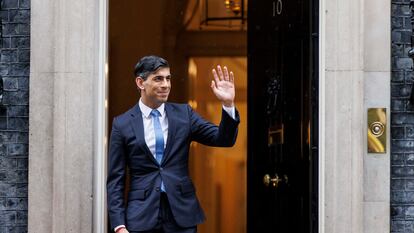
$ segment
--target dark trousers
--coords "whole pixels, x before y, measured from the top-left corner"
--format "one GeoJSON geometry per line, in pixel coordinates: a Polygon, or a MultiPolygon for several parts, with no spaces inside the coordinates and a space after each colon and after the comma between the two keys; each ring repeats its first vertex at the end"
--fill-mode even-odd
{"type": "Polygon", "coordinates": [[[174,218],[169,204],[167,195],[165,193],[161,193],[160,208],[160,210],[158,220],[156,227],[152,230],[148,231],[130,231],[130,233],[196,233],[197,231],[197,226],[192,227],[188,228],[183,228],[179,226],[176,222],[174,218]]]}

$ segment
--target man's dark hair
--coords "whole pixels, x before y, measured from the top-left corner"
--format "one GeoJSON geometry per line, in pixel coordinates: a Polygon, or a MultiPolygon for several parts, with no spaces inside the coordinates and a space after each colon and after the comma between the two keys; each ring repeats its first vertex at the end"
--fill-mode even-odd
{"type": "Polygon", "coordinates": [[[160,68],[168,68],[169,66],[168,62],[164,59],[160,57],[152,55],[148,56],[146,56],[140,59],[140,60],[135,66],[134,73],[135,77],[140,77],[146,80],[149,75],[155,72],[160,68]]]}

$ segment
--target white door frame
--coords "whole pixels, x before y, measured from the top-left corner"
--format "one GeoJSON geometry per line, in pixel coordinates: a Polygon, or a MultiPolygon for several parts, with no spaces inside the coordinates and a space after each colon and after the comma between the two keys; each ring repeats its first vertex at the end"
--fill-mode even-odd
{"type": "MultiPolygon", "coordinates": [[[[325,195],[324,197],[325,189],[325,147],[324,149],[325,141],[325,135],[321,132],[325,132],[325,124],[324,126],[325,118],[325,100],[324,96],[320,96],[325,93],[325,45],[324,36],[319,36],[319,71],[318,102],[318,123],[318,133],[318,146],[319,150],[318,159],[319,160],[318,165],[318,218],[318,225],[319,233],[326,233],[324,228],[325,224],[324,219],[325,213],[324,209],[325,203],[325,195]]],[[[325,19],[324,15],[325,5],[325,0],[319,0],[319,35],[325,35],[325,25],[324,23],[325,19]]]]}
{"type": "MultiPolygon", "coordinates": [[[[107,164],[107,153],[108,131],[107,127],[108,123],[108,35],[108,0],[101,0],[99,8],[99,55],[97,93],[96,97],[97,99],[95,138],[94,181],[94,210],[93,217],[94,233],[106,233],[108,224],[107,213],[106,190],[107,164]]],[[[324,191],[325,174],[324,170],[325,166],[325,151],[323,145],[325,145],[325,138],[323,133],[319,133],[319,189],[318,193],[319,199],[319,233],[324,233],[324,218],[325,215],[324,210],[325,202],[324,191]]],[[[319,127],[319,132],[324,132],[324,126],[325,98],[320,94],[324,93],[325,81],[325,37],[319,36],[319,127]]],[[[319,0],[319,34],[324,36],[325,30],[324,22],[325,18],[323,13],[325,8],[325,0],[319,0]]]]}
{"type": "Polygon", "coordinates": [[[108,117],[108,0],[101,0],[99,6],[99,28],[98,32],[99,42],[99,46],[98,73],[96,95],[97,101],[95,129],[95,133],[94,137],[95,141],[94,172],[94,194],[93,233],[106,233],[108,224],[107,213],[106,188],[107,166],[107,147],[108,137],[107,133],[108,117]]]}

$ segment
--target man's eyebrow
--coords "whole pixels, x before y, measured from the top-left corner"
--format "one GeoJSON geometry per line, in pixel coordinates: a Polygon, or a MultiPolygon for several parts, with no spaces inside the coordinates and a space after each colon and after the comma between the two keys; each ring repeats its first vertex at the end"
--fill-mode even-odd
{"type": "Polygon", "coordinates": [[[154,76],[154,78],[166,78],[171,77],[171,74],[166,76],[158,75],[154,76]]]}

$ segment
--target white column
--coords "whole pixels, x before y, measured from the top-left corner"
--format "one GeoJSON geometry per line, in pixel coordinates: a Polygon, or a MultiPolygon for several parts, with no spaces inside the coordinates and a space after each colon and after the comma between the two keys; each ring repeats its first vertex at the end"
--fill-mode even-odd
{"type": "MultiPolygon", "coordinates": [[[[100,39],[102,27],[99,16],[102,9],[102,1],[90,0],[76,0],[72,1],[60,0],[32,0],[31,5],[31,66],[30,87],[29,190],[29,232],[93,232],[93,222],[94,158],[97,150],[100,137],[95,133],[100,125],[96,122],[98,110],[98,96],[102,97],[101,77],[99,71],[102,67],[102,61],[99,60],[102,43],[100,39]]],[[[95,190],[99,190],[99,186],[95,186],[95,190]]]]}
{"type": "Polygon", "coordinates": [[[364,153],[363,140],[363,108],[364,104],[363,73],[363,38],[361,33],[363,29],[363,0],[321,0],[320,5],[320,105],[320,178],[320,232],[331,233],[353,232],[358,233],[363,232],[363,157],[364,153]]]}

